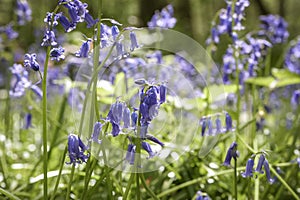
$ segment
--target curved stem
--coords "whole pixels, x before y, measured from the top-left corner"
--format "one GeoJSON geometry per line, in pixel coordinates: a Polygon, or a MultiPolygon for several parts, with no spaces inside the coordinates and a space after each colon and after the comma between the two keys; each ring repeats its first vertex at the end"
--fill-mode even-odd
{"type": "Polygon", "coordinates": [[[67,200],[71,199],[70,198],[71,187],[73,179],[75,168],[75,164],[72,165],[72,166],[70,178],[67,190],[66,199],[67,200]]]}
{"type": "Polygon", "coordinates": [[[134,179],[135,173],[131,173],[129,180],[127,184],[127,186],[125,192],[123,196],[123,199],[126,200],[128,196],[130,189],[130,188],[132,184],[134,179]]]}
{"type": "Polygon", "coordinates": [[[48,45],[47,50],[46,57],[44,65],[44,71],[42,87],[43,95],[42,101],[43,107],[43,134],[42,132],[43,138],[43,167],[44,181],[43,188],[44,196],[44,200],[47,200],[48,198],[48,190],[47,185],[48,187],[47,170],[48,157],[47,148],[47,137],[48,139],[47,132],[47,76],[48,62],[49,60],[51,47],[49,46],[48,45]]]}
{"type": "Polygon", "coordinates": [[[8,191],[7,191],[0,187],[0,193],[1,193],[7,197],[12,200],[21,200],[21,199],[17,197],[13,194],[8,191]]]}
{"type": "Polygon", "coordinates": [[[147,192],[150,194],[153,199],[158,200],[159,200],[159,199],[149,187],[148,187],[143,174],[140,175],[141,181],[142,183],[147,192]]]}

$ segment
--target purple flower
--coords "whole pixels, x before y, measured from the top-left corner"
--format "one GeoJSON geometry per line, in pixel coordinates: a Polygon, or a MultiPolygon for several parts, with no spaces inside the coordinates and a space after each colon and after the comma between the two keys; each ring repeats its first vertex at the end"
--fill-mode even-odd
{"type": "Polygon", "coordinates": [[[207,119],[207,123],[208,131],[208,135],[213,135],[213,127],[212,122],[210,117],[208,118],[207,119]]]}
{"type": "Polygon", "coordinates": [[[260,19],[262,23],[261,25],[262,31],[261,30],[259,34],[262,35],[266,35],[271,42],[275,44],[280,43],[282,43],[286,41],[289,35],[287,28],[288,24],[287,23],[282,17],[275,15],[269,15],[265,16],[261,16],[260,19]]]}
{"type": "Polygon", "coordinates": [[[87,24],[87,28],[90,28],[94,26],[99,20],[100,19],[93,19],[93,17],[88,13],[86,13],[85,16],[85,21],[87,24]]]}
{"type": "Polygon", "coordinates": [[[131,117],[132,125],[133,126],[135,127],[137,124],[138,114],[136,113],[136,109],[133,113],[132,111],[131,117]]]}
{"type": "Polygon", "coordinates": [[[166,100],[166,95],[167,89],[165,85],[160,85],[159,89],[160,87],[160,93],[159,91],[160,95],[160,104],[164,103],[166,100]]]}
{"type": "Polygon", "coordinates": [[[62,14],[62,13],[55,14],[53,13],[47,12],[45,19],[44,17],[44,22],[50,27],[54,27],[58,25],[58,21],[57,21],[60,17],[62,14]]]}
{"type": "Polygon", "coordinates": [[[73,134],[69,134],[68,139],[68,149],[70,161],[66,164],[71,164],[76,165],[76,163],[82,164],[80,163],[85,162],[86,162],[89,157],[89,154],[85,154],[86,149],[87,151],[87,146],[84,145],[84,144],[78,136],[73,134]]]}
{"type": "Polygon", "coordinates": [[[205,135],[206,125],[206,118],[202,118],[201,121],[202,122],[201,125],[202,126],[201,131],[201,136],[204,136],[205,135]]]}
{"type": "Polygon", "coordinates": [[[230,131],[232,128],[232,120],[231,116],[227,113],[226,114],[225,120],[226,126],[226,131],[230,131]]]}
{"type": "Polygon", "coordinates": [[[12,24],[8,24],[8,25],[4,27],[0,27],[0,33],[3,32],[6,34],[8,40],[12,40],[18,37],[19,33],[18,35],[18,32],[14,31],[12,27],[12,24]]]}
{"type": "Polygon", "coordinates": [[[195,200],[211,200],[209,196],[207,196],[203,195],[201,191],[197,191],[197,195],[195,200]]]}
{"type": "Polygon", "coordinates": [[[69,32],[75,29],[76,27],[77,26],[73,26],[70,22],[67,17],[66,17],[61,13],[59,17],[59,20],[65,31],[65,32],[69,32]]]}
{"type": "Polygon", "coordinates": [[[39,66],[40,68],[39,64],[36,59],[36,54],[25,54],[24,65],[26,68],[30,68],[34,70],[35,71],[39,71],[39,66]]]}
{"type": "Polygon", "coordinates": [[[101,140],[97,139],[99,138],[99,135],[101,131],[103,126],[100,122],[96,122],[94,125],[93,132],[91,138],[92,141],[96,143],[101,144],[101,140]]]}
{"type": "Polygon", "coordinates": [[[85,43],[84,41],[80,49],[80,50],[75,53],[75,56],[80,57],[88,57],[90,46],[90,44],[88,44],[92,41],[91,40],[87,40],[85,43]]]}
{"type": "Polygon", "coordinates": [[[260,173],[263,174],[264,173],[262,169],[262,167],[264,163],[265,159],[265,155],[263,154],[261,154],[259,158],[259,160],[255,171],[260,173]]]}
{"type": "Polygon", "coordinates": [[[135,48],[139,48],[138,42],[137,41],[135,32],[131,31],[130,34],[131,45],[130,49],[132,52],[135,48]]]}
{"type": "Polygon", "coordinates": [[[131,117],[130,114],[130,109],[126,107],[125,109],[124,107],[123,114],[124,128],[129,128],[130,126],[131,117]]]}
{"type": "Polygon", "coordinates": [[[269,164],[267,160],[268,159],[265,159],[263,164],[266,174],[267,179],[270,184],[274,183],[275,180],[271,177],[270,171],[269,164]]]}
{"type": "Polygon", "coordinates": [[[53,46],[57,45],[56,38],[54,31],[50,30],[46,30],[46,31],[43,38],[43,42],[42,42],[41,46],[53,46]]]}
{"type": "Polygon", "coordinates": [[[223,165],[229,167],[231,166],[231,160],[233,157],[235,160],[238,156],[237,147],[237,143],[235,142],[233,142],[227,151],[226,157],[224,162],[223,165]]]}
{"type": "Polygon", "coordinates": [[[27,113],[24,118],[25,124],[24,125],[24,129],[30,129],[28,128],[32,127],[32,117],[31,113],[27,113]]]}
{"type": "Polygon", "coordinates": [[[243,172],[241,173],[242,177],[246,178],[247,177],[251,177],[253,176],[253,172],[254,160],[251,158],[249,158],[246,165],[246,169],[245,172],[243,172]]]}
{"type": "Polygon", "coordinates": [[[17,0],[16,7],[17,21],[19,25],[24,25],[27,23],[25,22],[30,22],[32,19],[32,12],[29,6],[27,1],[25,0],[17,0]]]}
{"type": "Polygon", "coordinates": [[[218,133],[222,133],[223,132],[222,127],[222,123],[218,115],[215,121],[216,127],[216,132],[218,133]]]}
{"type": "Polygon", "coordinates": [[[175,25],[177,21],[176,18],[172,17],[174,16],[174,10],[172,6],[172,5],[169,4],[169,5],[164,8],[163,8],[161,12],[157,11],[156,11],[154,15],[152,16],[151,21],[148,22],[148,27],[151,28],[159,27],[162,28],[173,28],[175,25]]]}
{"type": "Polygon", "coordinates": [[[300,102],[300,90],[295,90],[292,95],[291,102],[292,107],[295,109],[299,106],[300,102]]]}
{"type": "Polygon", "coordinates": [[[135,145],[131,144],[129,144],[128,147],[126,155],[126,158],[125,159],[131,164],[129,165],[133,165],[134,164],[135,156],[135,150],[136,152],[135,148],[136,149],[135,145]]]}
{"type": "Polygon", "coordinates": [[[143,141],[142,143],[142,147],[146,152],[147,150],[148,155],[149,153],[148,159],[154,157],[155,155],[155,154],[152,150],[150,145],[149,144],[149,143],[143,141]]]}
{"type": "Polygon", "coordinates": [[[147,134],[146,136],[146,140],[147,139],[153,142],[159,144],[162,148],[164,145],[164,143],[159,140],[155,137],[149,134],[147,134]]]}
{"type": "Polygon", "coordinates": [[[288,69],[288,70],[292,72],[300,75],[300,37],[289,49],[285,57],[285,65],[288,69]]]}
{"type": "Polygon", "coordinates": [[[58,48],[55,48],[51,49],[50,54],[51,61],[52,60],[54,60],[59,61],[65,59],[64,52],[64,47],[63,49],[60,45],[58,48]]]}
{"type": "Polygon", "coordinates": [[[119,30],[117,26],[115,25],[114,24],[111,28],[111,33],[113,37],[113,38],[115,41],[119,33],[119,30]]]}

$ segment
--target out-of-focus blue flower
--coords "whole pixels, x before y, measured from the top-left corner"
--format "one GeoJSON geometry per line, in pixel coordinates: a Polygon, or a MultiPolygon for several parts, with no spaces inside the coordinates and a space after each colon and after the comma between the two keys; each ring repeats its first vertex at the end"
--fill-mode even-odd
{"type": "Polygon", "coordinates": [[[25,124],[24,125],[24,129],[29,129],[32,125],[32,114],[31,113],[27,113],[24,118],[25,124]]]}
{"type": "Polygon", "coordinates": [[[142,143],[142,147],[146,152],[147,150],[148,155],[149,154],[148,158],[151,158],[155,156],[155,154],[152,150],[150,145],[149,144],[149,143],[143,141],[142,143]]]}
{"type": "Polygon", "coordinates": [[[256,168],[255,171],[260,173],[263,174],[264,173],[262,169],[265,159],[265,155],[263,154],[261,154],[259,158],[259,160],[256,168]]]}
{"type": "Polygon", "coordinates": [[[80,57],[88,57],[90,46],[90,44],[91,40],[87,40],[86,42],[83,42],[82,47],[81,45],[80,50],[75,53],[75,56],[80,57]]]}
{"type": "Polygon", "coordinates": [[[203,195],[201,191],[197,191],[197,195],[195,200],[210,200],[210,197],[206,195],[203,195]]]}
{"type": "Polygon", "coordinates": [[[226,127],[226,131],[230,131],[232,128],[232,118],[231,117],[227,112],[225,118],[226,127]]]}
{"type": "Polygon", "coordinates": [[[266,160],[268,159],[265,159],[263,164],[266,174],[267,179],[270,184],[274,183],[275,180],[271,177],[271,175],[268,161],[266,160]]]}
{"type": "Polygon", "coordinates": [[[202,125],[201,132],[201,136],[204,136],[205,135],[206,125],[206,120],[207,122],[206,118],[202,118],[201,121],[202,122],[201,125],[202,125]]]}
{"type": "Polygon", "coordinates": [[[56,48],[52,48],[50,52],[50,56],[51,60],[54,60],[59,61],[65,59],[64,52],[65,51],[63,47],[60,46],[56,48]]]}
{"type": "Polygon", "coordinates": [[[275,44],[280,43],[282,43],[286,41],[289,35],[287,28],[288,24],[287,23],[282,17],[275,15],[268,15],[266,16],[262,16],[260,17],[261,23],[262,21],[261,27],[263,30],[258,33],[261,35],[266,35],[271,42],[275,44]]]}
{"type": "Polygon", "coordinates": [[[215,121],[216,127],[216,132],[218,133],[222,133],[223,132],[222,127],[222,123],[218,115],[215,121]]]}
{"type": "Polygon", "coordinates": [[[137,115],[136,110],[134,110],[131,115],[132,126],[134,127],[137,125],[138,113],[137,115]]]}
{"type": "Polygon", "coordinates": [[[132,51],[137,48],[139,48],[139,47],[136,36],[135,32],[131,31],[130,30],[130,35],[131,45],[130,50],[132,51]]]}
{"type": "Polygon", "coordinates": [[[288,69],[288,70],[292,72],[300,75],[300,38],[298,38],[298,39],[289,49],[285,57],[285,65],[288,69]]]}
{"type": "Polygon", "coordinates": [[[114,24],[111,28],[111,33],[113,37],[113,38],[115,41],[119,33],[119,30],[117,26],[115,25],[114,24]]]}
{"type": "Polygon", "coordinates": [[[175,25],[177,21],[176,18],[172,17],[174,16],[174,10],[172,5],[170,4],[163,8],[161,12],[157,11],[156,11],[154,15],[152,16],[151,21],[148,22],[148,27],[151,28],[159,27],[162,28],[173,28],[175,25]]]}
{"type": "Polygon", "coordinates": [[[245,172],[243,172],[241,173],[242,177],[246,178],[247,177],[251,177],[253,176],[253,172],[254,160],[251,158],[249,158],[246,165],[246,169],[245,172]]]}
{"type": "Polygon", "coordinates": [[[73,134],[69,134],[68,139],[68,150],[69,154],[70,162],[66,163],[76,165],[76,163],[82,164],[80,163],[85,162],[86,162],[89,157],[89,153],[86,154],[85,151],[87,150],[87,146],[84,145],[84,144],[78,136],[73,134]]]}
{"type": "Polygon", "coordinates": [[[53,46],[57,45],[56,38],[54,31],[50,30],[46,30],[46,31],[43,38],[43,42],[42,42],[41,46],[53,46]]]}
{"type": "Polygon", "coordinates": [[[207,119],[207,123],[208,131],[208,135],[213,135],[213,125],[210,117],[208,118],[207,119]]]}
{"type": "Polygon", "coordinates": [[[145,56],[149,59],[155,59],[155,63],[160,64],[162,64],[162,52],[158,50],[150,54],[148,54],[145,56]]]}
{"type": "Polygon", "coordinates": [[[32,19],[32,11],[28,4],[29,3],[25,0],[17,0],[16,7],[17,21],[19,25],[24,25],[27,23],[25,22],[30,22],[32,19]]]}
{"type": "Polygon", "coordinates": [[[24,66],[27,68],[30,68],[35,71],[39,71],[40,66],[36,59],[36,54],[25,54],[24,62],[24,66]]]}
{"type": "Polygon", "coordinates": [[[233,142],[227,151],[226,157],[224,162],[223,165],[229,167],[232,165],[230,164],[233,157],[235,160],[238,156],[237,147],[237,143],[235,142],[233,142]]]}
{"type": "Polygon", "coordinates": [[[153,142],[159,144],[162,148],[164,145],[164,143],[159,140],[155,137],[153,135],[147,134],[146,136],[146,140],[147,139],[153,142]]]}
{"type": "Polygon", "coordinates": [[[96,122],[94,125],[93,132],[91,137],[91,141],[95,142],[96,143],[101,144],[101,140],[97,139],[99,138],[99,135],[101,131],[103,126],[100,122],[96,122]]]}
{"type": "Polygon", "coordinates": [[[160,104],[164,103],[166,101],[166,97],[167,89],[165,85],[163,84],[159,86],[161,87],[159,87],[160,89],[160,93],[159,91],[160,95],[160,104]]]}
{"type": "Polygon", "coordinates": [[[8,25],[1,27],[0,28],[0,33],[5,33],[7,37],[8,40],[12,40],[18,37],[19,33],[18,35],[18,32],[14,31],[12,27],[12,24],[8,24],[8,25]]]}
{"type": "Polygon", "coordinates": [[[300,90],[295,90],[292,95],[291,100],[291,104],[294,109],[296,109],[300,104],[300,90]]]}
{"type": "Polygon", "coordinates": [[[128,147],[126,155],[126,158],[125,159],[131,164],[129,165],[134,165],[135,155],[135,150],[136,152],[135,148],[136,149],[135,145],[131,144],[129,144],[128,147]]]}
{"type": "Polygon", "coordinates": [[[99,20],[100,19],[93,19],[93,17],[88,13],[86,13],[85,16],[85,21],[87,24],[87,28],[90,28],[94,26],[99,20]]]}
{"type": "Polygon", "coordinates": [[[42,99],[43,93],[41,89],[36,85],[31,85],[30,89],[41,99],[42,99]]]}

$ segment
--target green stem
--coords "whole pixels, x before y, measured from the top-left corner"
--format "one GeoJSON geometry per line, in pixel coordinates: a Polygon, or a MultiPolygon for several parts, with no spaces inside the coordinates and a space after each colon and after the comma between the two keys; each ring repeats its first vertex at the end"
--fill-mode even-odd
{"type": "MultiPolygon", "coordinates": [[[[186,182],[169,189],[157,195],[157,197],[162,197],[177,191],[181,189],[189,186],[192,185],[196,184],[202,181],[212,177],[216,177],[221,175],[233,173],[234,170],[232,169],[227,169],[229,170],[220,171],[222,172],[217,172],[213,174],[208,175],[204,177],[200,177],[186,182]]],[[[237,168],[237,171],[240,171],[245,169],[245,167],[241,167],[237,168]]]]}
{"type": "Polygon", "coordinates": [[[140,188],[139,177],[140,179],[139,174],[140,173],[136,173],[136,183],[137,187],[136,188],[136,192],[137,200],[140,200],[141,199],[140,188]]]}
{"type": "Polygon", "coordinates": [[[128,196],[130,189],[130,188],[132,184],[134,179],[135,173],[131,173],[129,180],[127,184],[127,186],[125,192],[123,196],[123,200],[126,200],[128,196]]]}
{"type": "Polygon", "coordinates": [[[44,72],[42,86],[43,96],[42,100],[43,108],[43,134],[42,132],[43,138],[43,166],[44,182],[43,186],[44,196],[44,200],[47,200],[48,198],[48,188],[47,169],[48,160],[47,145],[47,137],[48,139],[47,132],[47,77],[48,63],[50,55],[51,46],[48,46],[47,48],[46,57],[44,65],[44,72]]]}
{"type": "Polygon", "coordinates": [[[8,191],[3,189],[3,188],[0,187],[0,193],[4,195],[10,199],[13,200],[21,200],[21,199],[17,197],[13,194],[8,191]]]}
{"type": "Polygon", "coordinates": [[[271,172],[275,175],[282,184],[292,195],[296,200],[300,200],[299,196],[293,191],[293,190],[285,181],[276,171],[271,165],[270,168],[271,172]]]}
{"type": "Polygon", "coordinates": [[[66,146],[61,160],[59,172],[55,185],[54,190],[52,194],[52,196],[50,200],[54,200],[55,196],[55,195],[57,191],[61,176],[63,167],[65,163],[65,159],[67,151],[67,144],[66,146]]]}
{"type": "Polygon", "coordinates": [[[70,178],[67,190],[66,199],[67,200],[71,199],[70,198],[71,187],[74,175],[75,168],[75,164],[72,165],[72,166],[70,178]]]}
{"type": "Polygon", "coordinates": [[[234,171],[233,169],[234,176],[233,174],[234,178],[233,180],[234,184],[234,198],[237,200],[238,199],[237,184],[237,160],[238,159],[234,158],[234,171]]]}
{"type": "Polygon", "coordinates": [[[143,174],[140,175],[141,181],[142,183],[147,192],[150,194],[153,199],[158,200],[159,200],[159,199],[149,187],[148,187],[143,174]]]}

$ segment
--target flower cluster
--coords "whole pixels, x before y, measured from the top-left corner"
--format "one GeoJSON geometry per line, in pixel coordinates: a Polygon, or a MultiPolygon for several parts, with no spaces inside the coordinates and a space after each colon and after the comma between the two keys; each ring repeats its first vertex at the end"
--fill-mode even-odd
{"type": "Polygon", "coordinates": [[[221,9],[219,16],[219,23],[218,25],[214,25],[211,30],[211,38],[208,39],[207,43],[211,43],[218,44],[220,41],[219,37],[224,34],[228,34],[235,42],[237,39],[237,35],[236,31],[244,30],[244,26],[242,26],[242,19],[244,18],[244,14],[245,10],[250,4],[249,0],[237,0],[234,5],[232,5],[233,1],[229,0],[227,2],[226,0],[227,8],[225,9],[221,9]]]}
{"type": "Polygon", "coordinates": [[[255,155],[248,159],[246,166],[246,171],[241,173],[242,177],[246,178],[249,177],[253,177],[253,172],[258,172],[256,173],[264,174],[264,171],[265,171],[268,182],[272,184],[275,180],[271,177],[270,169],[268,161],[265,157],[264,153],[262,153],[259,158],[259,160],[258,162],[255,170],[253,169],[254,165],[254,161],[253,157],[257,156],[255,155]],[[262,167],[264,167],[264,170],[263,172],[262,167]]]}
{"type": "Polygon", "coordinates": [[[15,11],[17,15],[17,21],[19,25],[24,25],[27,23],[25,22],[30,22],[32,19],[32,11],[29,6],[27,1],[25,0],[17,0],[16,7],[16,11],[15,11]]]}
{"type": "Polygon", "coordinates": [[[12,40],[18,37],[19,33],[18,35],[18,32],[14,31],[12,25],[13,24],[8,24],[8,25],[0,27],[0,34],[4,33],[6,36],[8,40],[12,40]]]}
{"type": "Polygon", "coordinates": [[[158,27],[163,28],[173,28],[175,25],[177,21],[176,18],[172,17],[174,16],[174,10],[172,5],[170,4],[161,10],[161,12],[157,11],[155,13],[152,17],[150,21],[148,23],[148,27],[150,28],[154,28],[158,27]]]}
{"type": "Polygon", "coordinates": [[[289,31],[288,33],[287,28],[288,25],[286,21],[281,17],[276,15],[268,15],[266,16],[261,16],[260,19],[262,23],[261,26],[262,30],[260,32],[259,30],[259,35],[261,35],[265,36],[274,44],[276,44],[286,42],[287,39],[289,35],[289,31]]]}
{"type": "Polygon", "coordinates": [[[289,49],[285,57],[285,65],[288,69],[290,71],[297,74],[300,74],[300,39],[298,39],[295,44],[292,45],[289,49]]]}
{"type": "Polygon", "coordinates": [[[237,157],[239,157],[239,152],[237,150],[237,143],[235,142],[233,142],[230,146],[228,150],[227,151],[226,157],[224,162],[223,165],[229,167],[231,166],[231,161],[233,157],[236,161],[237,157]]]}
{"type": "Polygon", "coordinates": [[[230,115],[226,112],[225,117],[225,127],[222,127],[222,122],[219,115],[218,114],[215,120],[214,119],[215,125],[214,127],[213,123],[213,119],[212,121],[213,116],[203,117],[200,119],[201,129],[201,135],[203,136],[208,135],[206,136],[211,136],[235,130],[234,129],[232,123],[232,119],[230,115]]]}
{"type": "Polygon", "coordinates": [[[29,79],[29,74],[23,66],[19,64],[14,64],[10,69],[10,70],[14,77],[13,76],[12,84],[11,88],[9,92],[10,96],[17,98],[22,97],[25,93],[27,88],[30,88],[40,99],[42,96],[42,92],[40,88],[37,85],[33,84],[32,83],[29,79]]]}
{"type": "Polygon", "coordinates": [[[81,141],[80,137],[74,134],[69,134],[68,139],[68,149],[70,161],[66,164],[71,164],[76,165],[77,163],[81,164],[82,162],[86,162],[89,157],[89,153],[85,153],[88,149],[86,145],[81,141]]]}

